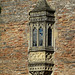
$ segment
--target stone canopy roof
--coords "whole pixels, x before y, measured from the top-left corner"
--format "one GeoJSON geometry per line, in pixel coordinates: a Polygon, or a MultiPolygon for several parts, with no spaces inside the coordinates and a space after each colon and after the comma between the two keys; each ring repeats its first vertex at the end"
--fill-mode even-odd
{"type": "Polygon", "coordinates": [[[31,12],[35,12],[44,11],[49,11],[56,12],[51,8],[50,7],[47,3],[46,0],[38,0],[38,1],[35,7],[31,12]]]}

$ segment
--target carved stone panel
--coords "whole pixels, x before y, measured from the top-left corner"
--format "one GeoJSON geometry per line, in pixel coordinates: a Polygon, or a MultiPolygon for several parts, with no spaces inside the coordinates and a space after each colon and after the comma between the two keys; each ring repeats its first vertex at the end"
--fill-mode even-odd
{"type": "Polygon", "coordinates": [[[52,63],[53,65],[53,53],[49,52],[46,52],[46,62],[48,63],[52,63]]]}
{"type": "Polygon", "coordinates": [[[49,51],[51,52],[42,51],[44,52],[39,51],[41,52],[30,52],[29,55],[29,71],[52,71],[53,65],[54,65],[52,60],[53,60],[52,56],[53,52],[49,51]]]}
{"type": "Polygon", "coordinates": [[[29,63],[38,62],[44,62],[45,60],[45,52],[32,52],[30,53],[29,54],[29,63]]]}

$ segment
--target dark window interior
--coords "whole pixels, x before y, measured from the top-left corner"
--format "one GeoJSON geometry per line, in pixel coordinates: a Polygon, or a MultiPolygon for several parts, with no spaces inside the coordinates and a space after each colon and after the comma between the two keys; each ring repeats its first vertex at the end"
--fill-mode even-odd
{"type": "Polygon", "coordinates": [[[0,8],[0,14],[1,12],[1,6],[0,8]]]}
{"type": "Polygon", "coordinates": [[[51,46],[52,44],[52,30],[49,26],[48,33],[48,46],[51,46]]]}

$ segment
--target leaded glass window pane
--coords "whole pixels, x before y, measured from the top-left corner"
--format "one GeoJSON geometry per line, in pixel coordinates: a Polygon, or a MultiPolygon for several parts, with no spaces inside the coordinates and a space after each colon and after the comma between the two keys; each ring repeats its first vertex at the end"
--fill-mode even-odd
{"type": "Polygon", "coordinates": [[[48,46],[51,46],[52,44],[52,30],[49,26],[48,33],[48,46]]]}
{"type": "Polygon", "coordinates": [[[43,29],[41,27],[39,30],[39,46],[42,46],[43,44],[43,29]]]}
{"type": "Polygon", "coordinates": [[[33,46],[37,46],[37,29],[35,27],[33,30],[33,46]]]}

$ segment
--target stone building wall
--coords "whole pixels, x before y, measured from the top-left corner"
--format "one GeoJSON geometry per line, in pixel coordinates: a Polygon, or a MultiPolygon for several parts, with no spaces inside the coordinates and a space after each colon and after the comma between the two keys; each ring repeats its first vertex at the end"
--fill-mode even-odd
{"type": "MultiPolygon", "coordinates": [[[[28,15],[29,11],[35,6],[37,0],[0,0],[0,7],[2,8],[0,16],[0,75],[28,75],[28,45],[29,35],[28,18],[29,17],[28,15]]],[[[75,74],[74,70],[75,66],[75,43],[74,45],[75,39],[75,0],[47,0],[49,5],[51,5],[52,8],[56,10],[55,17],[55,46],[54,61],[55,65],[53,71],[53,75],[73,75],[75,74]]]]}
{"type": "Polygon", "coordinates": [[[30,9],[30,3],[32,6],[33,2],[29,0],[1,0],[1,4],[0,2],[1,5],[0,5],[2,9],[1,11],[0,18],[1,19],[0,24],[1,22],[0,27],[0,75],[28,75],[28,59],[27,61],[28,57],[28,36],[27,38],[29,31],[29,29],[27,25],[28,21],[28,12],[30,9]]]}
{"type": "Polygon", "coordinates": [[[55,40],[55,49],[54,60],[55,64],[54,71],[54,75],[74,75],[75,73],[74,69],[75,71],[75,0],[52,0],[53,3],[54,1],[56,11],[55,16],[56,18],[55,23],[55,27],[58,33],[58,35],[55,40]]]}

